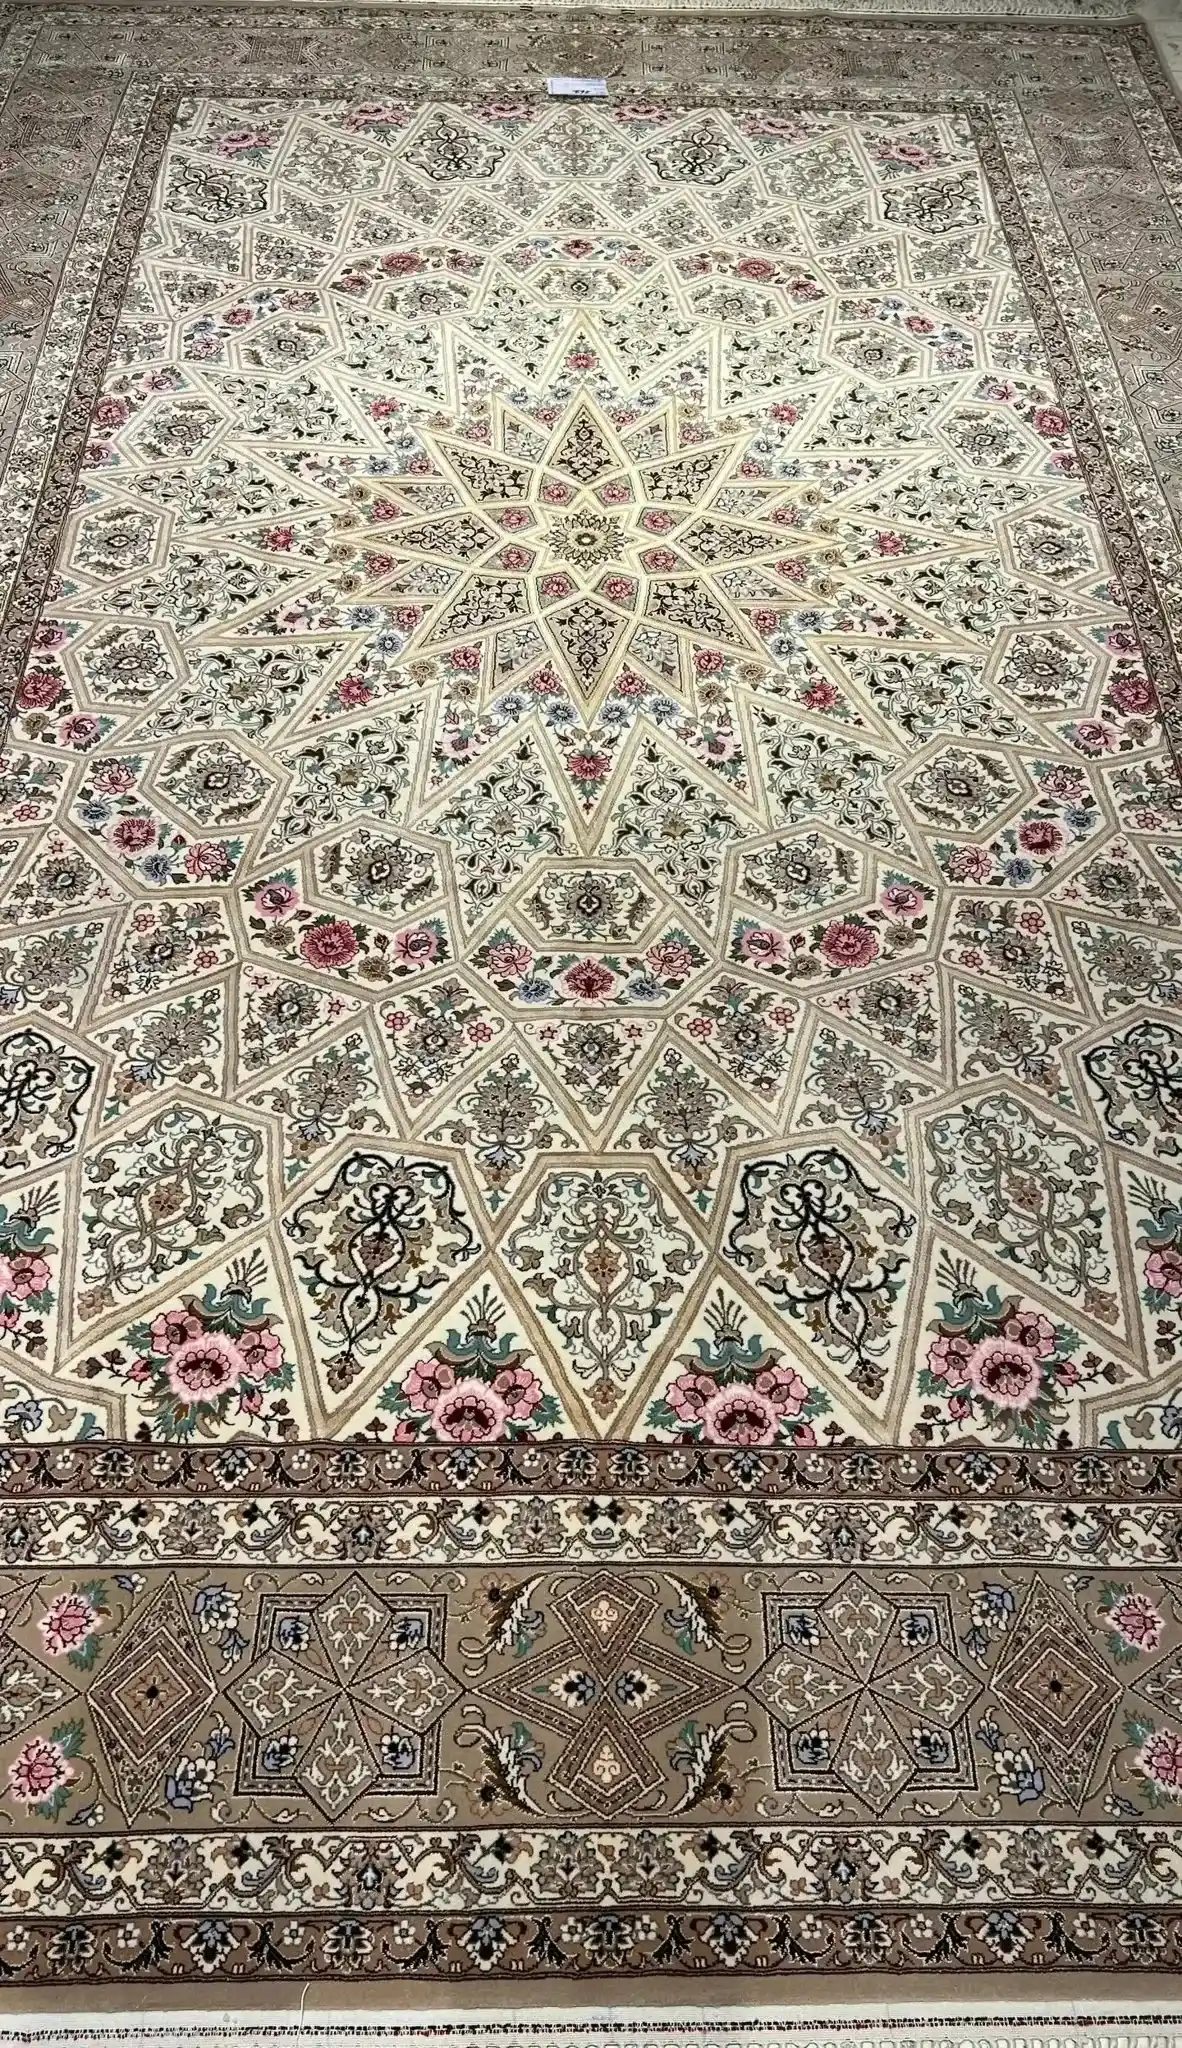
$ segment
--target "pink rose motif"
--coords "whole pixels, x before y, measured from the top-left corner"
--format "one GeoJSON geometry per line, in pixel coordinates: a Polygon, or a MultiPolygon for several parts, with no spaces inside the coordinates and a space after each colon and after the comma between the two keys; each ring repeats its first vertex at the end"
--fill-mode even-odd
{"type": "Polygon", "coordinates": [[[273,1330],[257,1327],[243,1331],[237,1341],[246,1374],[255,1381],[266,1381],[279,1374],[283,1369],[284,1355],[281,1341],[273,1330]]]}
{"type": "Polygon", "coordinates": [[[706,1403],[702,1419],[704,1433],[707,1441],[718,1444],[753,1446],[773,1443],[778,1432],[780,1417],[776,1404],[754,1388],[735,1386],[721,1389],[706,1403]]]}
{"type": "Polygon", "coordinates": [[[582,750],[570,756],[568,765],[571,773],[577,780],[588,782],[602,781],[608,773],[611,763],[608,755],[587,750],[582,750]]]}
{"type": "Polygon", "coordinates": [[[903,536],[893,532],[885,531],[877,534],[875,538],[875,545],[878,553],[883,556],[899,556],[906,552],[906,542],[903,536]]]}
{"type": "Polygon", "coordinates": [[[111,431],[123,423],[130,416],[130,404],[126,397],[118,396],[103,396],[95,405],[92,417],[95,425],[104,430],[111,431]]]}
{"type": "Polygon", "coordinates": [[[199,842],[190,847],[186,852],[184,865],[187,872],[193,879],[215,881],[227,879],[233,873],[233,864],[227,847],[221,842],[199,842]]]}
{"type": "Polygon", "coordinates": [[[929,1347],[926,1364],[933,1377],[942,1380],[951,1388],[959,1388],[969,1384],[970,1364],[974,1347],[965,1336],[955,1335],[951,1337],[938,1336],[929,1347]]]}
{"type": "Polygon", "coordinates": [[[263,885],[254,893],[253,904],[254,914],[267,921],[278,921],[285,917],[299,902],[298,891],[291,885],[277,880],[263,885]]]}
{"type": "Polygon", "coordinates": [[[97,1609],[86,1596],[77,1592],[59,1594],[51,1603],[38,1623],[47,1654],[55,1657],[77,1650],[98,1630],[100,1619],[97,1609]]]}
{"type": "Polygon", "coordinates": [[[1003,1337],[988,1337],[974,1346],[968,1362],[968,1378],[981,1396],[998,1408],[1021,1412],[1037,1397],[1041,1383],[1041,1363],[1026,1348],[1003,1337]]]}
{"type": "Polygon", "coordinates": [[[775,275],[775,266],[765,258],[751,257],[741,260],[736,267],[736,275],[748,281],[764,283],[771,282],[775,275]]]}
{"type": "Polygon", "coordinates": [[[793,404],[786,401],[781,401],[772,405],[770,412],[771,418],[778,423],[789,425],[794,424],[799,417],[799,409],[793,404]]]}
{"type": "Polygon", "coordinates": [[[1041,785],[1045,793],[1055,801],[1076,802],[1087,793],[1087,781],[1079,769],[1063,764],[1056,764],[1041,779],[1041,785]]]}
{"type": "Polygon", "coordinates": [[[176,1352],[183,1346],[204,1334],[204,1326],[200,1318],[187,1309],[171,1309],[156,1317],[150,1327],[151,1348],[155,1353],[165,1355],[176,1352]]]}
{"type": "Polygon", "coordinates": [[[672,530],[676,522],[672,514],[659,510],[653,509],[645,511],[640,522],[644,531],[654,534],[666,534],[672,530]]]}
{"type": "Polygon", "coordinates": [[[707,1404],[718,1391],[716,1381],[704,1374],[687,1371],[672,1381],[666,1389],[665,1398],[668,1405],[679,1419],[689,1424],[699,1424],[702,1420],[707,1404]]]}
{"type": "Polygon", "coordinates": [[[94,769],[92,780],[94,789],[100,793],[116,796],[126,793],[134,784],[134,772],[126,762],[115,760],[100,762],[94,769]]]}
{"type": "Polygon", "coordinates": [[[680,941],[668,939],[658,942],[649,948],[645,956],[646,962],[654,975],[674,980],[682,978],[689,973],[693,965],[693,955],[688,947],[680,941]]]}
{"type": "Polygon", "coordinates": [[[695,670],[698,674],[706,675],[719,673],[723,669],[725,659],[722,650],[701,648],[696,650],[693,657],[695,670]]]}
{"type": "Polygon", "coordinates": [[[1137,1650],[1152,1651],[1158,1646],[1165,1629],[1165,1621],[1157,1607],[1146,1597],[1129,1591],[1123,1594],[1108,1610],[1105,1617],[1107,1624],[1121,1639],[1126,1646],[1137,1650]]]}
{"type": "Polygon", "coordinates": [[[532,950],[527,946],[517,941],[503,941],[490,947],[488,958],[489,969],[496,978],[515,980],[528,973],[533,963],[532,950]]]}
{"type": "Polygon", "coordinates": [[[23,1303],[45,1291],[50,1281],[50,1269],[45,1259],[36,1253],[16,1252],[6,1257],[0,1256],[0,1297],[23,1303]]]}
{"type": "Polygon", "coordinates": [[[740,942],[740,950],[744,957],[758,965],[773,965],[782,963],[788,959],[789,948],[783,935],[770,928],[752,927],[743,933],[740,942]]]}
{"type": "Polygon", "coordinates": [[[412,1366],[403,1383],[402,1393],[410,1405],[429,1413],[433,1411],[439,1399],[454,1386],[456,1377],[454,1370],[447,1362],[428,1357],[419,1360],[412,1366]]]}
{"type": "Polygon", "coordinates": [[[1182,1296],[1182,1253],[1172,1247],[1165,1247],[1149,1253],[1144,1270],[1144,1277],[1147,1284],[1152,1290],[1174,1298],[1182,1296]]]}
{"type": "Polygon", "coordinates": [[[1114,750],[1119,744],[1119,736],[1115,729],[1103,720],[1089,718],[1078,721],[1074,729],[1074,737],[1077,744],[1082,750],[1091,754],[1098,754],[1114,750]]]}
{"type": "Polygon", "coordinates": [[[424,268],[422,259],[411,251],[392,251],[381,258],[380,267],[383,273],[388,276],[404,276],[416,273],[424,268]]]}
{"type": "Polygon", "coordinates": [[[416,967],[425,966],[437,957],[439,950],[439,936],[430,926],[422,925],[404,930],[394,938],[394,957],[404,964],[416,967]]]}
{"type": "Polygon", "coordinates": [[[1146,1739],[1136,1758],[1136,1767],[1148,1777],[1157,1789],[1171,1796],[1177,1796],[1182,1790],[1182,1735],[1174,1731],[1163,1729],[1155,1732],[1146,1739]]]}
{"type": "Polygon", "coordinates": [[[245,1375],[245,1362],[238,1347],[225,1332],[207,1331],[200,1336],[190,1339],[168,1355],[164,1370],[167,1381],[177,1399],[188,1406],[215,1400],[245,1375]]]}
{"type": "Polygon", "coordinates": [[[29,670],[21,682],[17,698],[18,707],[22,710],[28,710],[51,707],[60,697],[64,689],[64,680],[52,670],[29,670]]]}
{"type": "Polygon", "coordinates": [[[73,1779],[75,1773],[59,1741],[35,1738],[25,1744],[8,1768],[9,1794],[15,1802],[29,1807],[41,1804],[73,1779]]]}
{"type": "Polygon", "coordinates": [[[1065,842],[1065,835],[1061,827],[1052,820],[1042,819],[1028,819],[1019,824],[1017,835],[1019,845],[1027,852],[1043,856],[1053,856],[1060,852],[1065,842]]]}
{"type": "Polygon", "coordinates": [[[1116,676],[1109,685],[1108,695],[1117,708],[1126,715],[1154,715],[1157,710],[1156,696],[1146,676],[1134,672],[1116,676]]]}
{"type": "Polygon", "coordinates": [[[878,939],[869,927],[849,920],[840,920],[829,924],[820,941],[820,951],[830,966],[836,969],[854,969],[867,967],[877,956],[880,949],[878,939]]]}
{"type": "Polygon", "coordinates": [[[651,571],[662,572],[673,570],[677,564],[677,555],[669,548],[655,548],[646,551],[642,558],[645,567],[651,571]]]}
{"type": "Polygon", "coordinates": [[[826,678],[817,677],[801,695],[800,702],[807,709],[820,712],[831,709],[839,700],[839,693],[835,685],[826,678]]]}
{"type": "Polygon", "coordinates": [[[142,852],[157,842],[157,828],[155,822],[149,817],[138,815],[116,820],[109,834],[110,840],[120,853],[129,857],[142,852]]]}
{"type": "Polygon", "coordinates": [[[519,1421],[529,1420],[543,1400],[543,1387],[537,1376],[527,1367],[517,1366],[501,1371],[493,1381],[493,1390],[503,1399],[508,1419],[519,1421]]]}
{"type": "Polygon", "coordinates": [[[1036,408],[1033,414],[1033,424],[1036,431],[1045,438],[1057,438],[1067,433],[1070,424],[1067,414],[1058,406],[1049,405],[1036,408]]]}
{"type": "Polygon", "coordinates": [[[299,951],[304,959],[315,968],[325,971],[345,968],[357,957],[360,947],[354,930],[346,920],[337,919],[310,926],[304,933],[300,941],[299,951]]]}
{"type": "Polygon", "coordinates": [[[563,978],[565,986],[569,993],[578,999],[592,1001],[601,1000],[610,994],[616,985],[615,973],[597,960],[584,960],[576,963],[568,970],[563,978]]]}
{"type": "Polygon", "coordinates": [[[925,899],[921,891],[910,884],[895,882],[885,886],[879,898],[880,906],[892,920],[911,922],[924,915],[925,899]]]}
{"type": "Polygon", "coordinates": [[[983,881],[991,872],[993,864],[992,857],[987,849],[969,846],[956,849],[949,858],[947,866],[950,878],[956,881],[983,881]]]}
{"type": "Polygon", "coordinates": [[[487,1442],[503,1437],[508,1413],[506,1404],[500,1394],[480,1380],[466,1376],[457,1379],[454,1386],[438,1398],[433,1413],[434,1426],[440,1436],[449,1441],[465,1443],[487,1442]]]}
{"type": "Polygon", "coordinates": [[[807,1385],[802,1378],[793,1368],[778,1363],[769,1366],[757,1374],[754,1383],[755,1391],[772,1403],[782,1417],[789,1418],[798,1415],[807,1403],[809,1392],[807,1385]]]}
{"type": "Polygon", "coordinates": [[[1051,1357],[1057,1349],[1057,1333],[1054,1325],[1046,1316],[1035,1310],[1020,1308],[1007,1318],[1002,1333],[1006,1340],[1027,1350],[1039,1359],[1051,1357]]]}
{"type": "Polygon", "coordinates": [[[601,587],[604,595],[615,602],[628,603],[635,594],[635,586],[631,579],[616,574],[605,578],[601,587]]]}

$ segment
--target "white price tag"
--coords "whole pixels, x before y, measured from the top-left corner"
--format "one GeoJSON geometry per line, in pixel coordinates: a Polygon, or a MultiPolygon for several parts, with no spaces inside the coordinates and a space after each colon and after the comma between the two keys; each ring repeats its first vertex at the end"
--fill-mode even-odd
{"type": "Polygon", "coordinates": [[[547,89],[550,96],[579,98],[586,97],[607,97],[607,82],[603,78],[551,77],[547,79],[547,89]]]}

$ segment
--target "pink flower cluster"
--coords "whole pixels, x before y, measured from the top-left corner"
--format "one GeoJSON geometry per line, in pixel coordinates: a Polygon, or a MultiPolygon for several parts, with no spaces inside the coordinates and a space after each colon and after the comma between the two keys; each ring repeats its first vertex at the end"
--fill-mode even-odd
{"type": "MultiPolygon", "coordinates": [[[[542,1383],[527,1366],[505,1367],[490,1384],[472,1374],[458,1374],[446,1360],[427,1356],[413,1364],[402,1385],[402,1393],[412,1408],[430,1416],[438,1435],[448,1441],[468,1443],[502,1439],[510,1422],[529,1422],[543,1399],[542,1383]]],[[[402,1422],[394,1434],[406,1440],[417,1433],[412,1422],[402,1422]]]]}

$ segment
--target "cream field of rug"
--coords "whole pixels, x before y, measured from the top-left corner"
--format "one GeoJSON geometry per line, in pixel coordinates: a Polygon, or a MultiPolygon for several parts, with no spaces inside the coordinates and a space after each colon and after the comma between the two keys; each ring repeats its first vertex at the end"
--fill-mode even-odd
{"type": "Polygon", "coordinates": [[[758,1975],[803,1998],[852,1975],[1165,1984],[1182,1959],[1182,780],[1177,776],[1182,118],[1143,28],[359,11],[0,9],[0,542],[8,585],[0,673],[10,717],[0,775],[0,1983],[84,2002],[86,1986],[350,1984],[447,1988],[663,1985],[675,2001],[758,1975]],[[604,98],[555,100],[551,74],[604,77],[604,98]]]}

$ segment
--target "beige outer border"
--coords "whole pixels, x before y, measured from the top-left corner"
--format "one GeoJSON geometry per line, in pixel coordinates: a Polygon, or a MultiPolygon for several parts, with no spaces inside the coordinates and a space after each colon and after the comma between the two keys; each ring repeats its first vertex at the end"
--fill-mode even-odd
{"type": "Polygon", "coordinates": [[[525,2019],[520,2006],[508,2020],[493,2017],[508,2000],[488,2000],[485,2012],[447,2002],[400,2011],[391,2006],[388,1991],[349,2009],[336,1995],[323,2010],[311,1999],[272,2011],[255,2026],[239,2017],[245,2006],[194,2007],[160,1999],[155,2011],[145,2008],[143,2030],[126,2025],[138,2002],[125,2004],[114,2024],[95,2026],[93,2016],[71,2011],[30,2019],[30,2029],[0,2020],[0,2048],[173,2048],[295,2048],[306,2036],[311,2048],[427,2048],[462,2029],[464,2048],[539,2048],[553,2029],[552,2048],[737,2048],[924,2048],[1182,2048],[1182,2006],[1133,1998],[1109,2006],[1107,1998],[1053,2003],[1032,2012],[1030,1999],[1007,2007],[994,2000],[970,2011],[963,2001],[862,2001],[855,2012],[840,2013],[834,2005],[771,2006],[757,2000],[657,2006],[620,2001],[579,2011],[550,1999],[525,2019]],[[166,2002],[178,2016],[169,2024],[166,2002]]]}

